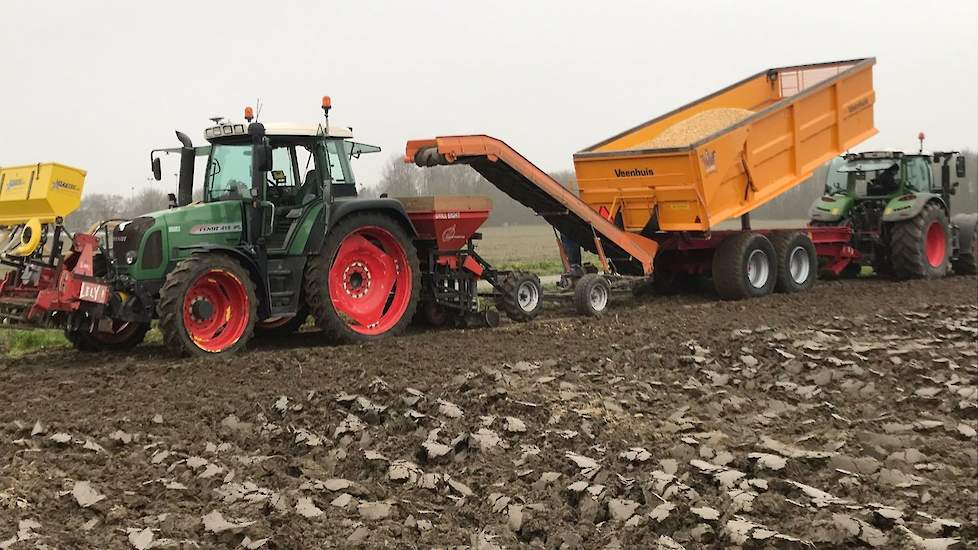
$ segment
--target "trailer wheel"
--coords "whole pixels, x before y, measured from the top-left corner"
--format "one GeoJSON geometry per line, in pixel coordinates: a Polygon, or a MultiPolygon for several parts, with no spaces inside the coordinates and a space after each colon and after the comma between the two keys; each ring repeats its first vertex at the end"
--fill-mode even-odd
{"type": "Polygon", "coordinates": [[[511,320],[519,322],[526,322],[531,320],[540,312],[543,294],[541,284],[538,276],[532,273],[520,271],[513,271],[504,276],[498,286],[499,295],[496,301],[496,309],[506,314],[511,320]]]}
{"type": "Polygon", "coordinates": [[[800,292],[809,288],[814,284],[818,268],[818,260],[815,248],[810,238],[801,231],[775,231],[770,234],[769,238],[774,248],[777,267],[775,290],[779,292],[788,293],[800,292]]]}
{"type": "Polygon", "coordinates": [[[921,278],[936,278],[945,276],[948,270],[951,247],[948,220],[943,209],[934,203],[926,204],[917,217],[894,225],[890,241],[890,255],[893,273],[898,279],[921,278]]]}
{"type": "Polygon", "coordinates": [[[255,323],[255,338],[269,338],[285,336],[295,333],[304,325],[309,316],[308,306],[302,305],[295,316],[287,316],[271,317],[255,323]]]}
{"type": "Polygon", "coordinates": [[[145,323],[118,321],[113,321],[112,332],[64,329],[65,338],[79,351],[84,352],[117,351],[127,351],[141,344],[150,328],[150,323],[145,323]]]}
{"type": "Polygon", "coordinates": [[[576,311],[580,314],[591,317],[600,316],[606,311],[610,298],[611,289],[610,284],[606,278],[599,274],[586,274],[578,280],[574,292],[574,303],[576,311]]]}
{"type": "Polygon", "coordinates": [[[256,318],[257,300],[254,284],[245,268],[227,255],[211,253],[197,253],[179,262],[175,268],[167,274],[165,282],[160,291],[160,301],[158,305],[159,324],[166,347],[193,355],[210,356],[233,354],[243,348],[253,335],[256,318]]]}
{"type": "Polygon", "coordinates": [[[953,224],[959,228],[959,242],[960,246],[957,257],[953,260],[952,265],[954,272],[959,275],[969,275],[978,273],[978,214],[959,214],[952,218],[953,224]]]}
{"type": "Polygon", "coordinates": [[[305,294],[312,313],[327,339],[340,343],[355,343],[373,341],[401,333],[413,318],[418,301],[421,282],[418,255],[412,242],[401,225],[391,217],[377,212],[354,213],[342,219],[329,231],[319,256],[308,263],[305,276],[305,294]]]}
{"type": "Polygon", "coordinates": [[[724,240],[715,251],[712,263],[712,274],[715,287],[722,300],[736,300],[762,296],[772,293],[777,277],[777,264],[775,260],[775,251],[771,242],[763,234],[744,232],[733,235],[724,240]]]}

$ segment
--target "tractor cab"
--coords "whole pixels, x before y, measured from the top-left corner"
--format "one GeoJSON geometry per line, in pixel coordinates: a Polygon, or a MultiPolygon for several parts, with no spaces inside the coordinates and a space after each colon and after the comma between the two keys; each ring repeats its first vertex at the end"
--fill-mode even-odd
{"type": "Polygon", "coordinates": [[[249,124],[221,121],[204,132],[210,145],[204,179],[203,203],[235,202],[260,204],[260,208],[252,214],[262,218],[260,232],[264,245],[270,252],[287,250],[294,234],[303,223],[317,216],[324,203],[357,196],[356,183],[350,161],[364,153],[380,152],[380,147],[354,142],[352,129],[330,123],[306,125],[284,123],[250,124],[251,114],[249,108],[246,113],[249,124]],[[256,146],[255,126],[260,128],[261,135],[256,146]]]}

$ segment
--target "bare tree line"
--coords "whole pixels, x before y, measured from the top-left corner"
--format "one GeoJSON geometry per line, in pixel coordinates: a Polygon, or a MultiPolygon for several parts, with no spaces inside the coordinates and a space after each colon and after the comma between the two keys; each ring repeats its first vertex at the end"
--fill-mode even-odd
{"type": "MultiPolygon", "coordinates": [[[[403,162],[403,157],[396,155],[389,159],[378,183],[361,189],[361,194],[375,196],[385,193],[392,197],[445,194],[453,195],[483,195],[492,199],[493,211],[487,223],[491,226],[541,224],[546,223],[529,209],[518,203],[491,184],[475,171],[466,166],[443,166],[423,169],[403,162]]],[[[66,224],[71,230],[83,230],[98,222],[110,219],[129,219],[151,212],[167,208],[168,203],[166,191],[148,187],[129,199],[119,195],[94,193],[86,194],[79,209],[67,217],[66,224]]],[[[818,169],[809,180],[799,185],[752,213],[755,219],[778,220],[807,220],[810,206],[821,193],[828,166],[818,169]]],[[[966,151],[967,175],[958,188],[952,204],[952,213],[978,211],[978,154],[966,151]]],[[[574,192],[578,191],[573,170],[565,170],[549,174],[574,192]]]]}

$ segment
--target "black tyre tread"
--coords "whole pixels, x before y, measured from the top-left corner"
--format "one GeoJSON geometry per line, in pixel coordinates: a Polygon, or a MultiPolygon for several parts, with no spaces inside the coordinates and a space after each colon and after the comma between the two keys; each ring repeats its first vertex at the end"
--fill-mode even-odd
{"type": "Polygon", "coordinates": [[[748,232],[743,232],[729,237],[719,245],[714,254],[712,262],[712,275],[715,288],[721,299],[726,300],[738,300],[768,294],[772,290],[777,277],[777,265],[774,261],[771,266],[771,276],[765,289],[758,291],[752,290],[745,276],[747,250],[760,238],[765,244],[759,244],[767,249],[769,258],[773,258],[775,253],[773,246],[767,238],[760,234],[748,232]]]}
{"type": "Polygon", "coordinates": [[[603,285],[609,293],[609,302],[610,300],[610,285],[603,275],[590,273],[580,278],[575,285],[573,300],[576,312],[586,316],[593,317],[601,316],[608,309],[606,304],[605,309],[600,311],[594,310],[591,306],[589,298],[589,294],[595,285],[603,285]]]}
{"type": "Polygon", "coordinates": [[[774,248],[775,253],[776,277],[775,291],[783,293],[792,293],[806,290],[812,286],[816,277],[818,261],[814,246],[809,238],[802,231],[780,230],[768,233],[768,238],[774,248]],[[810,266],[810,276],[808,280],[800,285],[792,280],[788,263],[790,251],[798,246],[803,246],[809,254],[810,266]]]}
{"type": "Polygon", "coordinates": [[[329,233],[317,258],[307,263],[305,275],[305,296],[312,316],[328,341],[345,344],[366,342],[398,335],[412,322],[419,300],[421,279],[418,255],[412,241],[398,222],[389,216],[378,212],[364,212],[350,214],[336,223],[329,233]],[[411,295],[407,309],[397,324],[384,334],[378,335],[363,335],[350,330],[336,312],[329,297],[328,284],[328,276],[333,257],[344,237],[356,228],[370,225],[383,227],[392,233],[404,248],[412,275],[411,295]]]}
{"type": "Polygon", "coordinates": [[[86,331],[77,331],[65,329],[64,334],[67,340],[73,345],[76,350],[83,352],[90,353],[106,351],[113,352],[129,351],[144,341],[145,336],[150,329],[150,323],[137,323],[133,325],[137,328],[124,340],[119,342],[106,342],[102,341],[93,333],[86,331]]]}
{"type": "Polygon", "coordinates": [[[956,259],[952,263],[952,268],[955,274],[962,275],[972,275],[978,273],[978,250],[975,249],[978,244],[978,215],[973,214],[971,215],[958,215],[951,219],[959,228],[959,237],[961,244],[961,248],[956,259]]]}
{"type": "Polygon", "coordinates": [[[948,258],[937,268],[931,267],[927,261],[924,251],[924,241],[926,228],[935,221],[942,223],[949,250],[950,242],[947,217],[942,208],[934,203],[928,203],[914,219],[894,224],[890,241],[890,257],[893,276],[898,279],[925,278],[933,278],[942,277],[947,274],[949,263],[948,258]]]}
{"type": "Polygon", "coordinates": [[[202,252],[193,254],[178,263],[176,267],[167,274],[164,284],[160,290],[160,300],[157,306],[160,330],[163,336],[164,345],[168,348],[184,355],[212,356],[229,354],[239,350],[247,344],[253,336],[257,309],[255,285],[249,274],[238,262],[223,254],[202,252]],[[220,353],[208,352],[197,347],[190,338],[183,325],[182,306],[186,288],[200,272],[213,267],[223,267],[235,273],[244,285],[250,302],[249,321],[242,336],[234,346],[220,353]]]}
{"type": "Polygon", "coordinates": [[[510,319],[517,322],[528,322],[537,316],[541,309],[543,293],[539,277],[533,273],[522,271],[512,271],[503,277],[498,289],[499,295],[496,300],[496,309],[504,313],[510,319]],[[526,312],[519,305],[517,292],[519,287],[527,280],[531,281],[536,285],[538,292],[538,303],[534,310],[526,312]]]}

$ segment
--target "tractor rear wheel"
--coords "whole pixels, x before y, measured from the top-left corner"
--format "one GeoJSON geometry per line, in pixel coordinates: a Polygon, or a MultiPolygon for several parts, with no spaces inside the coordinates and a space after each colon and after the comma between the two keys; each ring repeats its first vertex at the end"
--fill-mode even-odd
{"type": "Polygon", "coordinates": [[[602,315],[606,310],[610,300],[611,290],[610,282],[601,274],[589,273],[580,278],[575,285],[574,294],[574,303],[576,311],[585,316],[594,317],[602,315]]]}
{"type": "Polygon", "coordinates": [[[950,234],[947,216],[942,208],[934,203],[928,203],[915,218],[894,225],[890,240],[890,256],[894,276],[899,279],[920,278],[934,278],[946,276],[949,267],[950,247],[950,234]]]}
{"type": "Polygon", "coordinates": [[[771,293],[775,285],[777,276],[777,264],[773,245],[764,235],[748,232],[742,232],[729,237],[721,243],[716,250],[712,262],[712,274],[715,288],[722,300],[735,300],[763,296],[771,293]]]}
{"type": "Polygon", "coordinates": [[[257,301],[254,283],[249,274],[240,263],[223,254],[196,253],[183,260],[168,274],[161,290],[158,308],[159,322],[165,346],[201,357],[231,354],[243,348],[253,335],[256,318],[257,301]]]}
{"type": "Polygon", "coordinates": [[[542,303],[542,287],[538,276],[532,273],[520,271],[513,271],[503,276],[498,287],[499,296],[496,301],[496,309],[506,314],[509,319],[519,322],[526,322],[531,320],[539,313],[542,303]]]}
{"type": "Polygon", "coordinates": [[[118,321],[113,321],[111,332],[95,330],[91,331],[65,328],[64,333],[65,337],[78,351],[87,352],[114,351],[127,351],[142,343],[150,327],[150,323],[145,323],[118,321]]]}
{"type": "Polygon", "coordinates": [[[970,275],[978,273],[978,214],[959,214],[952,218],[953,223],[958,227],[959,233],[959,243],[960,247],[956,258],[952,263],[953,271],[959,275],[970,275]]]}
{"type": "Polygon", "coordinates": [[[775,231],[770,234],[769,239],[774,247],[776,263],[776,279],[775,290],[784,293],[792,293],[806,290],[814,284],[816,278],[818,259],[815,248],[810,238],[801,231],[775,231]]]}
{"type": "Polygon", "coordinates": [[[372,341],[401,333],[410,322],[417,306],[421,282],[418,256],[414,245],[401,225],[391,217],[380,213],[354,213],[341,220],[330,230],[319,257],[310,261],[305,273],[305,294],[311,313],[327,338],[338,343],[355,343],[372,341]]]}

